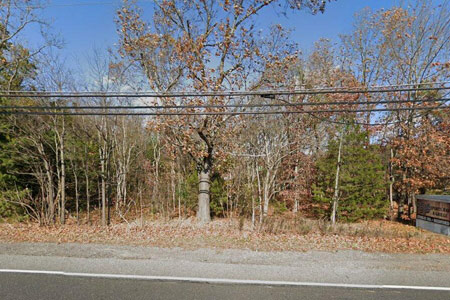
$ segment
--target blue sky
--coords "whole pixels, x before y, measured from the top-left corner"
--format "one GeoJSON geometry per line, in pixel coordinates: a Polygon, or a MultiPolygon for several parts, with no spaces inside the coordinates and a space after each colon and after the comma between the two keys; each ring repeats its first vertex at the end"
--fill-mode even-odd
{"type": "MultiPolygon", "coordinates": [[[[114,45],[117,41],[116,26],[114,22],[116,10],[120,7],[120,1],[116,0],[52,0],[47,8],[42,11],[42,16],[51,22],[53,32],[59,34],[65,42],[65,47],[61,50],[61,54],[72,67],[95,48],[103,49],[114,45]]],[[[312,15],[306,12],[298,12],[294,14],[290,14],[286,17],[279,15],[274,9],[266,10],[260,17],[258,21],[260,27],[269,25],[268,19],[272,24],[279,23],[286,27],[293,29],[292,37],[300,46],[302,50],[308,51],[316,40],[322,37],[336,39],[340,33],[347,33],[351,31],[354,13],[365,7],[369,6],[375,9],[392,7],[397,1],[379,0],[338,0],[329,4],[324,14],[312,15]]],[[[29,30],[24,38],[30,47],[38,43],[36,31],[29,30]]],[[[139,1],[139,5],[147,11],[151,9],[150,0],[139,1]]]]}

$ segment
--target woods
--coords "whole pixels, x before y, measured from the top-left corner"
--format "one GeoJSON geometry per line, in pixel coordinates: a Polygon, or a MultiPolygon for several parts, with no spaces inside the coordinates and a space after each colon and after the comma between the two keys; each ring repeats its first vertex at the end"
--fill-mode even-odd
{"type": "Polygon", "coordinates": [[[259,31],[260,13],[274,8],[290,13],[326,13],[326,1],[259,1],[155,0],[150,13],[133,1],[124,1],[117,13],[117,47],[105,53],[96,51],[90,56],[88,75],[78,78],[56,53],[60,45],[48,26],[35,12],[42,3],[16,0],[0,2],[0,91],[0,104],[4,106],[0,119],[0,217],[6,220],[33,220],[42,225],[63,224],[71,217],[79,224],[92,224],[94,219],[106,226],[114,219],[126,223],[151,217],[170,219],[196,217],[202,224],[216,218],[247,218],[255,228],[271,216],[290,214],[335,222],[352,222],[374,219],[413,219],[416,211],[414,193],[448,194],[450,186],[450,114],[448,107],[450,71],[450,8],[447,2],[435,7],[428,1],[376,11],[366,9],[355,16],[352,32],[342,34],[338,41],[319,39],[309,53],[303,54],[291,37],[291,30],[278,25],[259,31]],[[35,49],[21,43],[21,30],[34,25],[42,27],[44,43],[35,49]],[[134,112],[143,112],[146,106],[160,106],[159,115],[126,115],[127,106],[140,106],[134,112]],[[48,97],[33,95],[34,91],[79,93],[79,97],[48,97]],[[11,105],[24,107],[19,111],[36,112],[32,107],[41,106],[47,114],[14,114],[11,105]],[[157,97],[125,97],[145,91],[159,93],[157,97]],[[247,95],[222,95],[228,91],[250,91],[247,95]],[[99,115],[73,115],[93,108],[99,115]],[[194,94],[173,97],[163,95],[177,92],[194,94]],[[30,92],[29,96],[10,97],[15,92],[30,92]],[[269,91],[304,91],[297,93],[276,94],[269,91]],[[94,96],[82,97],[89,91],[100,92],[94,96]]]}

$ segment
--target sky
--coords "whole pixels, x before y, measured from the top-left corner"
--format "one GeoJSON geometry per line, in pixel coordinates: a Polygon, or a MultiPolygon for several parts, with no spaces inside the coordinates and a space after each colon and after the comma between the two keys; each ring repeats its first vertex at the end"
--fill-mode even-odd
{"type": "MultiPolygon", "coordinates": [[[[114,46],[117,40],[116,26],[114,22],[117,10],[120,6],[120,0],[50,0],[49,6],[41,11],[42,17],[50,22],[52,31],[64,40],[64,48],[60,50],[60,55],[65,58],[68,64],[73,67],[85,58],[94,48],[102,50],[114,46]]],[[[283,16],[273,9],[266,10],[259,16],[257,25],[262,27],[272,24],[280,24],[293,30],[292,35],[293,40],[298,43],[301,49],[305,52],[312,48],[314,42],[323,37],[336,40],[339,34],[350,32],[352,28],[353,16],[356,12],[368,6],[376,10],[382,8],[388,8],[394,5],[397,1],[379,0],[338,0],[328,4],[325,13],[314,15],[304,11],[283,16]]],[[[39,43],[38,33],[30,29],[23,38],[28,45],[32,47],[39,43]]],[[[150,0],[142,0],[138,2],[145,12],[151,12],[150,0]]]]}

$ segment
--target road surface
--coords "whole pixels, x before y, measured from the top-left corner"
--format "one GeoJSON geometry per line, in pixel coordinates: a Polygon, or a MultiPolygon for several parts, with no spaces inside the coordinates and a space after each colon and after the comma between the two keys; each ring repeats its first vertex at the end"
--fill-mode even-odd
{"type": "Polygon", "coordinates": [[[425,300],[450,299],[450,291],[399,289],[331,287],[291,286],[258,285],[254,284],[212,284],[208,283],[150,280],[98,278],[91,277],[38,274],[0,273],[0,299],[5,300],[37,299],[56,300],[65,299],[69,300],[76,299],[198,299],[253,299],[257,300],[268,299],[305,299],[312,300],[347,299],[352,300],[369,299],[392,299],[405,300],[420,299],[425,300]]]}
{"type": "Polygon", "coordinates": [[[246,250],[227,250],[201,249],[193,250],[103,245],[25,243],[0,243],[0,299],[188,299],[366,299],[450,299],[450,255],[423,255],[368,253],[353,251],[295,253],[291,252],[258,252],[246,250]]]}

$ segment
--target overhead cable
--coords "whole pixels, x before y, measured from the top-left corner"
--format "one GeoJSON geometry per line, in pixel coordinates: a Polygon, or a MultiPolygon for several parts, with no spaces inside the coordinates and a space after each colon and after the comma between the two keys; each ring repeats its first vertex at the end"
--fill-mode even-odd
{"type": "Polygon", "coordinates": [[[42,110],[85,110],[89,109],[96,110],[106,110],[133,109],[131,110],[140,109],[200,109],[204,108],[207,109],[211,108],[215,109],[226,108],[248,108],[281,107],[321,106],[329,105],[338,106],[342,106],[346,105],[350,106],[363,105],[397,104],[420,103],[445,102],[450,101],[450,98],[440,98],[436,99],[422,99],[400,100],[391,100],[369,101],[362,102],[348,101],[316,102],[305,102],[293,103],[289,102],[279,103],[267,103],[245,104],[220,104],[176,105],[123,105],[101,106],[91,106],[87,105],[79,106],[59,106],[56,104],[53,106],[16,106],[12,105],[6,106],[0,106],[0,109],[19,109],[42,110]]]}
{"type": "MultiPolygon", "coordinates": [[[[359,88],[338,88],[316,89],[271,90],[251,91],[230,91],[180,92],[161,93],[149,92],[94,92],[90,91],[86,92],[66,92],[26,91],[12,91],[6,90],[0,91],[0,97],[19,98],[19,97],[36,98],[126,98],[172,98],[195,97],[222,97],[245,96],[260,96],[305,95],[328,94],[357,94],[378,93],[401,92],[428,91],[449,90],[450,86],[437,86],[419,87],[426,84],[421,84],[416,87],[394,87],[388,86],[384,87],[383,86],[363,89],[359,88]]],[[[437,85],[435,83],[425,85],[437,85]]]]}
{"type": "Polygon", "coordinates": [[[439,106],[435,107],[413,107],[391,108],[358,109],[339,109],[315,110],[290,110],[282,111],[278,110],[266,111],[237,111],[233,112],[231,111],[209,112],[205,111],[201,112],[129,112],[104,112],[100,111],[88,112],[73,112],[27,111],[0,111],[0,115],[39,115],[68,116],[72,115],[77,116],[83,115],[90,116],[162,116],[195,116],[218,115],[263,115],[284,114],[288,114],[335,113],[379,112],[396,111],[407,111],[426,110],[430,111],[437,110],[443,110],[450,109],[450,106],[439,106]]]}

